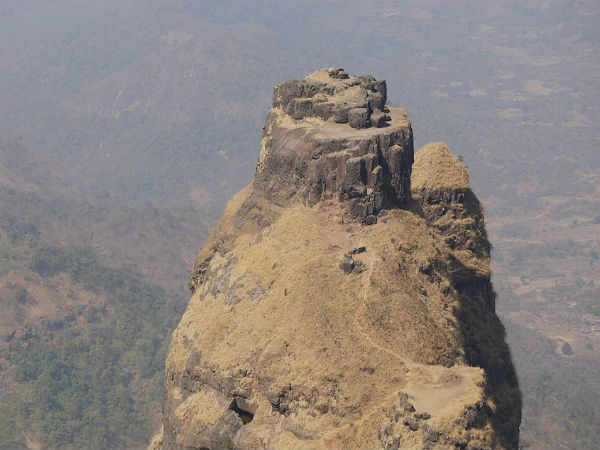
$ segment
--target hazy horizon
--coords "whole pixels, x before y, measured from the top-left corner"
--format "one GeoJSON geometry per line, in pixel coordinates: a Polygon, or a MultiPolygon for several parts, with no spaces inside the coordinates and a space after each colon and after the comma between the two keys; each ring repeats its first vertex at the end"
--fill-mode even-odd
{"type": "Polygon", "coordinates": [[[600,420],[599,378],[600,310],[597,276],[600,245],[600,154],[599,149],[600,7],[595,1],[537,0],[527,3],[411,1],[400,4],[387,0],[280,3],[272,0],[234,2],[167,0],[94,1],[90,0],[4,0],[0,6],[0,54],[4,63],[0,83],[0,303],[7,312],[1,323],[0,349],[0,412],[10,411],[15,398],[22,399],[15,418],[0,423],[12,435],[0,444],[6,448],[46,439],[50,420],[68,423],[68,430],[44,443],[52,448],[80,446],[85,426],[98,448],[141,445],[157,422],[156,412],[139,419],[140,410],[158,405],[166,342],[187,303],[187,277],[197,252],[230,197],[253,179],[263,126],[276,82],[300,78],[322,67],[343,67],[347,72],[387,80],[390,104],[407,109],[415,135],[415,150],[432,141],[443,141],[468,164],[472,187],[485,206],[486,224],[491,242],[497,309],[504,323],[524,394],[522,437],[533,449],[592,448],[600,435],[592,424],[600,420]],[[160,298],[163,288],[174,301],[143,320],[143,334],[124,334],[103,353],[119,355],[106,390],[112,395],[137,384],[151,387],[128,400],[127,413],[110,432],[102,428],[99,406],[88,399],[77,404],[83,413],[72,416],[63,411],[85,394],[43,385],[40,374],[14,375],[36,361],[51,361],[47,354],[68,348],[72,330],[117,326],[111,314],[127,305],[126,297],[147,288],[151,298],[160,298]],[[55,392],[42,412],[32,407],[44,392],[55,392]],[[123,342],[143,348],[149,340],[153,344],[133,355],[123,351],[123,342]],[[39,258],[57,265],[53,270],[40,269],[39,258]],[[125,364],[128,381],[116,375],[125,364]],[[135,416],[135,427],[122,425],[135,416]],[[99,279],[83,279],[86,271],[99,279]],[[122,279],[114,275],[127,266],[122,279]]]}

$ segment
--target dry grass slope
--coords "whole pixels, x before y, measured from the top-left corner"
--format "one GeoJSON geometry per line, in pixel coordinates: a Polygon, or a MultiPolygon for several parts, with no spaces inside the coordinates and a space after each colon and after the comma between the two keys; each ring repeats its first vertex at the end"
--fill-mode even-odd
{"type": "MultiPolygon", "coordinates": [[[[460,297],[447,280],[418,270],[425,262],[438,261],[447,248],[423,218],[411,211],[392,210],[376,225],[367,227],[343,221],[343,210],[336,201],[322,202],[312,209],[297,203],[283,209],[267,209],[261,195],[249,186],[231,201],[217,230],[201,251],[198,262],[207,261],[204,282],[198,287],[173,338],[167,364],[167,411],[174,412],[165,423],[165,448],[186,446],[214,448],[216,437],[224,439],[222,424],[232,398],[242,397],[252,406],[254,419],[230,436],[240,448],[268,447],[285,448],[374,448],[382,445],[381,433],[388,431],[405,449],[423,445],[423,431],[411,432],[401,424],[391,431],[386,421],[400,394],[406,393],[418,411],[432,414],[426,424],[451,439],[466,439],[467,430],[456,425],[468,409],[480,408],[486,403],[484,374],[481,369],[467,366],[459,322],[453,312],[460,307],[460,297]],[[354,262],[363,264],[363,273],[346,273],[338,267],[346,252],[365,245],[366,251],[354,256],[354,262]]],[[[490,445],[495,439],[491,423],[484,419],[468,431],[470,442],[490,445]]]]}
{"type": "Polygon", "coordinates": [[[432,142],[424,146],[416,152],[413,167],[413,174],[411,181],[413,189],[465,189],[469,188],[469,179],[467,169],[462,163],[449,149],[443,142],[432,142]]]}

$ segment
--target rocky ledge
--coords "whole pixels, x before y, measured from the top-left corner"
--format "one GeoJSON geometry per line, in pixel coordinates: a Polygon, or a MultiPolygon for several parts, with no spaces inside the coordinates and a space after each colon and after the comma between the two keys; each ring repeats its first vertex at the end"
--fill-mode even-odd
{"type": "Polygon", "coordinates": [[[357,77],[349,75],[342,68],[332,68],[318,71],[301,80],[289,80],[278,84],[275,88],[273,99],[273,106],[281,109],[294,119],[299,120],[308,117],[318,117],[324,120],[333,119],[335,123],[348,124],[353,128],[359,129],[373,127],[382,128],[391,118],[386,104],[387,98],[386,80],[377,81],[371,74],[357,77]]]}
{"type": "Polygon", "coordinates": [[[282,205],[299,196],[306,204],[313,205],[323,199],[336,195],[347,204],[349,215],[363,222],[374,223],[378,212],[385,208],[405,205],[411,200],[410,181],[414,152],[411,123],[404,109],[386,107],[386,83],[371,76],[352,77],[340,69],[323,69],[307,76],[304,80],[292,80],[278,84],[274,89],[273,105],[265,124],[260,155],[256,173],[255,187],[265,192],[271,201],[282,205]]]}

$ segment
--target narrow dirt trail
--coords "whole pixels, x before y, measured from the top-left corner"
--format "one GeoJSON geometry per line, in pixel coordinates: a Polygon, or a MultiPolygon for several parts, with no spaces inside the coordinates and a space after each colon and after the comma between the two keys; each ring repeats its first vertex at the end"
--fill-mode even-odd
{"type": "Polygon", "coordinates": [[[476,386],[480,384],[481,370],[468,366],[458,366],[448,367],[418,363],[402,356],[393,350],[379,343],[366,332],[360,324],[359,319],[364,313],[368,304],[373,270],[380,258],[373,254],[368,257],[367,269],[363,272],[361,282],[361,302],[353,316],[353,324],[361,338],[367,342],[373,347],[399,360],[404,367],[406,384],[400,389],[393,391],[383,402],[389,402],[401,392],[406,392],[417,409],[435,414],[438,418],[447,414],[455,414],[457,399],[473,397],[476,386]]]}
{"type": "MultiPolygon", "coordinates": [[[[388,392],[383,392],[378,403],[363,415],[363,423],[381,408],[388,408],[401,392],[406,392],[417,410],[430,412],[433,420],[460,413],[461,404],[478,401],[473,397],[480,397],[479,390],[483,378],[481,369],[468,366],[458,366],[448,367],[418,363],[401,355],[393,349],[380,343],[361,326],[360,320],[366,310],[372,294],[372,276],[382,258],[367,246],[366,252],[361,254],[361,259],[365,262],[366,270],[361,274],[360,302],[352,317],[352,325],[359,340],[378,351],[385,353],[400,363],[405,381],[395,389],[388,392]]],[[[340,218],[332,213],[332,209],[326,209],[318,212],[314,217],[315,221],[325,232],[324,237],[331,250],[337,251],[342,250],[348,251],[366,244],[367,238],[363,229],[348,230],[343,221],[333,220],[340,218]]]]}

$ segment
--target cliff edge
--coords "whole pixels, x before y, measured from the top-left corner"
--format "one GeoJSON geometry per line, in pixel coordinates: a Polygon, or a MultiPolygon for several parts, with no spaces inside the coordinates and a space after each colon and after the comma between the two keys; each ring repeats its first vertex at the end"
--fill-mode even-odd
{"type": "Polygon", "coordinates": [[[520,392],[502,326],[495,313],[489,253],[482,208],[469,186],[467,170],[443,143],[430,143],[414,155],[411,123],[405,111],[386,106],[387,86],[371,77],[354,77],[339,69],[325,69],[300,80],[284,82],[275,87],[273,106],[266,120],[255,180],[230,201],[218,225],[199,253],[189,281],[194,296],[173,336],[167,360],[162,430],[156,435],[151,447],[168,449],[273,448],[420,448],[517,449],[521,411],[520,392]]]}

